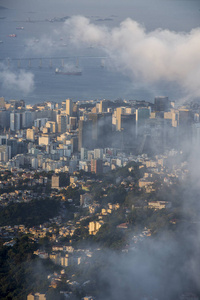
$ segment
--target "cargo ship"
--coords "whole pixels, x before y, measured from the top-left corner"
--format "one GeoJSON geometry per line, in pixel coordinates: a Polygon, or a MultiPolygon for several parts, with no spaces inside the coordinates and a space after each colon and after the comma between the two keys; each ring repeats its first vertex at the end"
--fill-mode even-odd
{"type": "Polygon", "coordinates": [[[58,68],[55,69],[55,74],[68,75],[80,75],[78,76],[82,75],[82,71],[78,71],[74,70],[75,71],[71,70],[73,71],[65,71],[58,68]]]}

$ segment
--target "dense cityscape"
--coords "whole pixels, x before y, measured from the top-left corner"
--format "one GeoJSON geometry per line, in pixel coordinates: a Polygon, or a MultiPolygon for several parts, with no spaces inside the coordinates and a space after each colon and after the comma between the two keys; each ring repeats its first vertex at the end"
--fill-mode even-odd
{"type": "Polygon", "coordinates": [[[179,105],[165,97],[155,97],[154,102],[130,100],[109,100],[73,101],[68,99],[59,104],[52,101],[32,105],[26,104],[24,100],[8,100],[0,98],[0,258],[0,299],[59,299],[82,299],[86,300],[101,299],[182,299],[200,299],[198,245],[199,200],[198,150],[200,131],[199,113],[200,108],[198,103],[190,102],[179,105]]]}

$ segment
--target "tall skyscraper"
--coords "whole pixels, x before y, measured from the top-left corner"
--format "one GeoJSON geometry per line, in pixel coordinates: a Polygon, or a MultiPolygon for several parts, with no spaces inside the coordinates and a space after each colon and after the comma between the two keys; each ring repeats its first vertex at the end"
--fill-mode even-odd
{"type": "Polygon", "coordinates": [[[10,115],[10,128],[13,132],[14,131],[22,129],[23,125],[23,114],[21,113],[12,112],[10,115]]]}
{"type": "Polygon", "coordinates": [[[66,102],[66,115],[72,116],[73,112],[73,101],[71,99],[67,99],[66,102]]]}
{"type": "Polygon", "coordinates": [[[3,128],[9,128],[10,126],[10,111],[6,110],[0,110],[0,127],[3,128]]]}
{"type": "Polygon", "coordinates": [[[78,137],[76,136],[71,138],[72,151],[73,153],[78,152],[78,137]]]}
{"type": "Polygon", "coordinates": [[[122,114],[121,117],[121,126],[122,142],[122,146],[124,149],[128,148],[132,148],[136,141],[136,115],[134,114],[122,114]]]}
{"type": "Polygon", "coordinates": [[[103,159],[103,149],[97,148],[99,149],[94,149],[94,159],[103,159]]]}
{"type": "Polygon", "coordinates": [[[146,107],[141,107],[137,109],[136,110],[136,135],[140,134],[141,136],[144,132],[144,130],[145,122],[148,118],[149,120],[150,114],[151,109],[146,107]]]}
{"type": "Polygon", "coordinates": [[[1,145],[0,148],[0,161],[2,161],[7,162],[11,157],[11,146],[5,145],[1,145]]]}
{"type": "Polygon", "coordinates": [[[33,122],[33,113],[30,111],[27,111],[23,112],[22,120],[23,124],[22,123],[23,127],[23,128],[27,128],[32,126],[33,122]]]}
{"type": "Polygon", "coordinates": [[[125,113],[125,107],[117,107],[116,110],[116,130],[119,131],[121,130],[121,115],[125,113]]]}
{"type": "Polygon", "coordinates": [[[96,148],[103,148],[111,146],[112,136],[112,113],[101,113],[97,114],[93,113],[89,113],[88,115],[88,119],[92,121],[92,131],[91,135],[93,144],[93,149],[96,148]]]}
{"type": "Polygon", "coordinates": [[[193,118],[192,111],[187,109],[182,108],[178,110],[178,115],[179,129],[178,127],[179,135],[179,140],[180,142],[184,141],[184,139],[188,141],[186,142],[190,142],[192,137],[192,123],[194,123],[193,118]]]}
{"type": "Polygon", "coordinates": [[[111,102],[112,101],[107,100],[103,99],[105,100],[101,100],[99,106],[99,113],[106,112],[107,112],[107,108],[108,108],[111,102]]]}
{"type": "Polygon", "coordinates": [[[78,150],[81,151],[81,148],[86,148],[91,149],[92,147],[92,121],[90,120],[83,121],[85,120],[79,120],[79,125],[78,142],[78,150]]]}
{"type": "Polygon", "coordinates": [[[159,97],[155,97],[154,104],[154,109],[156,112],[167,111],[170,109],[170,103],[168,99],[168,97],[160,96],[159,97]]]}
{"type": "Polygon", "coordinates": [[[97,174],[102,174],[103,172],[103,161],[100,159],[91,159],[91,172],[97,174]]]}
{"type": "Polygon", "coordinates": [[[67,128],[68,120],[68,116],[60,114],[61,115],[57,115],[57,116],[58,132],[61,133],[62,133],[66,132],[67,128]]]}
{"type": "Polygon", "coordinates": [[[75,117],[70,117],[69,120],[70,129],[75,130],[77,127],[77,118],[75,117]]]}
{"type": "Polygon", "coordinates": [[[5,106],[5,101],[4,97],[0,97],[0,108],[4,108],[5,106]]]}

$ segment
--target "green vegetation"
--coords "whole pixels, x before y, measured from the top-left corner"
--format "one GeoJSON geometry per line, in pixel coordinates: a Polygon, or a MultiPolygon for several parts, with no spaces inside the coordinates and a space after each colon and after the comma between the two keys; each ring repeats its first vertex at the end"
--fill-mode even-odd
{"type": "Polygon", "coordinates": [[[0,207],[0,226],[11,225],[15,225],[24,224],[24,225],[29,227],[38,225],[43,223],[54,217],[58,214],[60,206],[60,202],[56,200],[46,198],[42,200],[32,200],[31,202],[27,203],[12,203],[5,207],[0,207]]]}
{"type": "Polygon", "coordinates": [[[79,188],[73,188],[70,186],[66,189],[61,190],[61,194],[64,195],[67,200],[70,199],[72,199],[74,204],[76,205],[80,205],[80,196],[81,190],[80,192],[79,188]]]}
{"type": "Polygon", "coordinates": [[[124,247],[125,239],[125,233],[120,230],[116,228],[117,227],[107,223],[103,225],[102,226],[98,232],[94,237],[94,241],[100,244],[101,246],[112,249],[122,249],[123,245],[124,247]]]}
{"type": "MultiPolygon", "coordinates": [[[[46,279],[48,274],[54,272],[55,268],[54,264],[49,260],[42,260],[36,257],[33,253],[38,247],[38,245],[32,241],[26,236],[24,236],[19,239],[16,239],[16,242],[13,247],[6,247],[0,246],[0,300],[19,300],[26,299],[27,295],[31,292],[47,292],[49,284],[46,279]]],[[[61,269],[58,266],[57,269],[61,269]]]]}
{"type": "MultiPolygon", "coordinates": [[[[133,260],[137,257],[139,266],[143,264],[143,257],[147,260],[144,264],[148,265],[148,259],[153,260],[153,272],[157,262],[161,263],[161,269],[166,274],[170,284],[171,274],[175,274],[187,286],[195,286],[192,290],[198,293],[198,289],[195,285],[191,285],[190,275],[186,275],[179,271],[184,263],[188,258],[192,260],[196,246],[192,237],[192,244],[188,243],[190,236],[194,237],[198,235],[196,222],[200,213],[199,198],[199,188],[190,190],[191,182],[187,181],[182,184],[175,178],[170,185],[164,184],[158,176],[153,178],[155,185],[155,192],[148,193],[138,186],[138,179],[142,177],[146,167],[140,169],[138,163],[132,163],[108,173],[103,177],[99,177],[93,174],[80,171],[78,176],[89,180],[84,184],[91,197],[91,202],[97,210],[94,214],[90,214],[89,209],[84,207],[79,207],[81,194],[84,193],[80,185],[74,188],[70,185],[65,189],[54,191],[59,200],[46,198],[42,200],[34,200],[28,203],[13,203],[0,209],[0,226],[23,224],[27,226],[35,226],[47,221],[60,213],[63,221],[62,225],[51,224],[53,231],[47,233],[45,237],[40,238],[37,245],[26,236],[17,239],[13,247],[0,246],[0,299],[6,300],[11,299],[17,300],[26,298],[28,292],[35,292],[46,293],[48,300],[62,300],[61,290],[71,291],[73,295],[69,300],[80,299],[86,295],[92,295],[102,300],[105,295],[109,298],[110,288],[110,278],[114,276],[113,282],[115,286],[118,279],[121,283],[121,277],[116,279],[120,271],[125,276],[127,259],[133,260]],[[65,273],[56,281],[57,287],[50,287],[51,280],[47,280],[47,275],[56,271],[60,271],[61,267],[53,264],[49,259],[42,260],[32,254],[36,248],[51,253],[55,235],[60,244],[73,246],[76,250],[83,248],[89,249],[92,253],[91,257],[82,251],[76,251],[81,257],[81,264],[65,267],[65,273]],[[155,210],[148,208],[148,201],[168,201],[173,205],[168,209],[155,210]],[[104,223],[95,235],[89,235],[88,223],[102,219],[104,223]],[[71,227],[75,229],[73,236],[59,235],[62,226],[71,227]],[[115,210],[116,206],[111,206],[107,213],[108,203],[115,204],[119,203],[119,208],[115,210]],[[79,285],[67,284],[67,278],[72,282],[77,280],[79,285]],[[174,246],[173,251],[168,248],[168,240],[174,246]],[[104,207],[104,213],[100,216],[99,214],[104,207]],[[191,199],[185,202],[183,207],[183,199],[191,199]],[[146,237],[147,232],[152,237],[146,237]],[[144,231],[145,227],[149,231],[144,231]],[[167,255],[163,255],[164,251],[167,255]]],[[[69,185],[69,179],[64,172],[62,175],[63,185],[69,185]]],[[[136,290],[138,280],[136,276],[133,282],[136,290]]],[[[52,173],[42,173],[46,177],[51,178],[52,173]]],[[[40,173],[35,173],[35,178],[39,178],[40,173]]],[[[2,176],[12,176],[8,172],[2,176]]],[[[154,297],[159,299],[159,295],[155,293],[154,297]]],[[[182,291],[177,293],[177,298],[182,291]]]]}

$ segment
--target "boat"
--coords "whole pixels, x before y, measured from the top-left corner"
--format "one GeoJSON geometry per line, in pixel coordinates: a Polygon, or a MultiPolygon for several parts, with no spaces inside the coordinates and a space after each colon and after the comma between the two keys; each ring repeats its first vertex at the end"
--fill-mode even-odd
{"type": "Polygon", "coordinates": [[[12,37],[16,37],[18,35],[14,34],[10,34],[7,36],[12,37]]]}
{"type": "Polygon", "coordinates": [[[75,71],[71,70],[73,71],[65,71],[58,68],[55,69],[55,74],[68,75],[82,75],[82,71],[78,71],[74,70],[75,71]]]}
{"type": "Polygon", "coordinates": [[[17,30],[23,30],[25,28],[23,27],[16,27],[17,30]]]}

